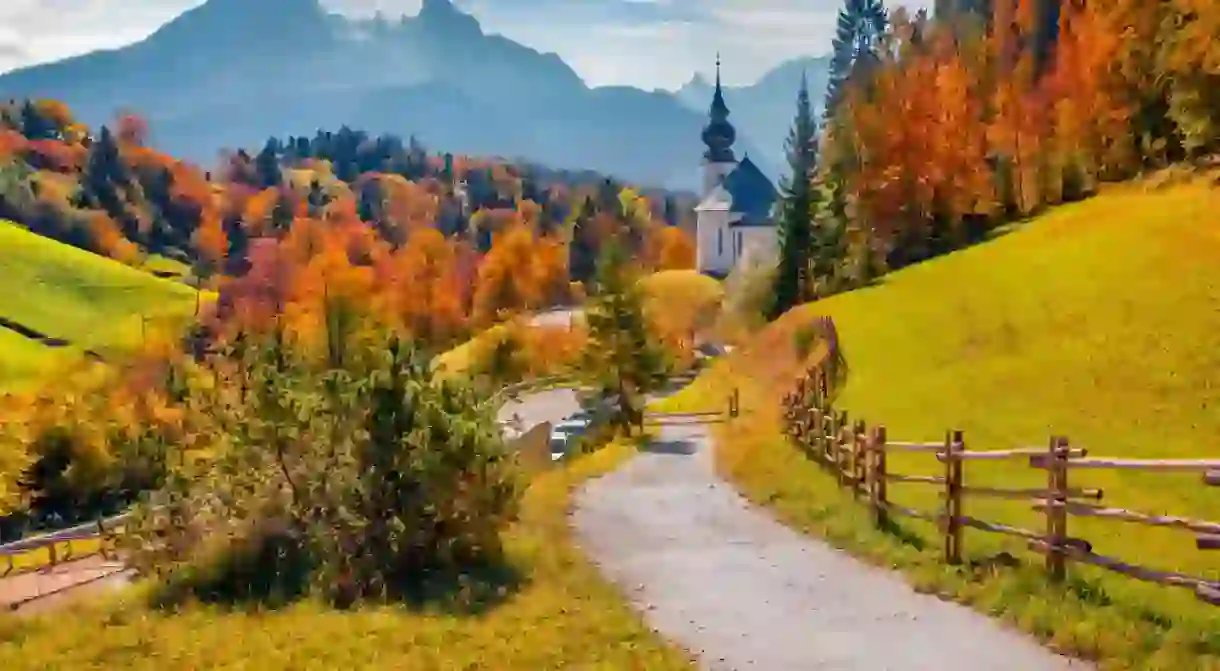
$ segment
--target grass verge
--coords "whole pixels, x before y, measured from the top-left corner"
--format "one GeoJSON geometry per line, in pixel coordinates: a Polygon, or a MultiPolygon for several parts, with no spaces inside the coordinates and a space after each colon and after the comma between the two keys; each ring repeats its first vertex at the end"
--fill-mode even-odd
{"type": "MultiPolygon", "coordinates": [[[[1044,445],[1051,433],[1064,434],[1096,455],[1138,457],[1214,457],[1220,453],[1220,386],[1214,383],[1220,360],[1220,231],[1212,216],[1220,205],[1220,191],[1204,183],[1149,190],[1133,186],[1117,187],[1095,199],[1057,209],[989,243],[895,273],[881,284],[793,310],[663,405],[668,410],[712,409],[736,385],[746,414],[718,435],[717,467],[751,500],[770,507],[785,522],[882,565],[900,568],[917,588],[939,593],[1001,618],[1066,653],[1096,659],[1106,669],[1220,669],[1220,609],[1196,601],[1191,593],[1074,565],[1065,586],[1048,585],[1038,557],[1008,538],[968,530],[965,537],[966,566],[942,566],[938,533],[928,523],[902,520],[899,534],[874,530],[866,510],[780,435],[778,402],[802,367],[793,350],[797,331],[815,314],[834,317],[851,370],[839,405],[854,417],[885,424],[893,440],[938,440],[948,429],[963,429],[971,450],[1044,445]],[[1021,566],[1001,569],[992,560],[1003,550],[1017,558],[1021,566]]],[[[1220,497],[1193,476],[1074,470],[1072,485],[1103,488],[1106,505],[1220,521],[1220,497]]],[[[1073,517],[1068,534],[1092,541],[1096,551],[1136,564],[1218,578],[1214,556],[1197,551],[1189,533],[1073,517]]],[[[1034,488],[1045,484],[1045,475],[1017,461],[966,465],[968,485],[1034,488]]],[[[966,498],[965,514],[1039,531],[1045,519],[1023,502],[966,498]]],[[[910,507],[934,511],[939,504],[937,487],[903,484],[890,487],[891,499],[910,507]]],[[[935,476],[943,468],[927,456],[902,454],[890,458],[891,472],[935,476]]]]}
{"type": "Polygon", "coordinates": [[[0,618],[0,655],[6,670],[60,668],[186,669],[210,668],[295,669],[606,669],[693,669],[688,654],[663,641],[646,627],[613,586],[606,582],[573,544],[567,516],[572,490],[586,479],[610,471],[634,452],[632,445],[616,444],[538,477],[526,493],[521,518],[506,536],[510,559],[526,573],[525,585],[503,602],[476,616],[413,610],[394,606],[367,607],[343,613],[309,601],[276,611],[237,611],[194,605],[173,613],[151,609],[133,594],[122,601],[77,606],[49,617],[0,618]]]}

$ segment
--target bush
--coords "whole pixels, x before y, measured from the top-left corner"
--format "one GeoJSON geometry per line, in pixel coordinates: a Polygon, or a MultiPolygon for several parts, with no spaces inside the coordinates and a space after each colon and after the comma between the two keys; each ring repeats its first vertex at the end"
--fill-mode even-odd
{"type": "Polygon", "coordinates": [[[233,353],[238,366],[214,366],[217,391],[190,400],[217,421],[206,455],[171,470],[167,485],[142,509],[137,557],[142,567],[162,573],[169,585],[209,598],[292,596],[312,591],[342,604],[363,598],[419,596],[436,584],[501,561],[499,530],[515,513],[519,492],[517,473],[490,412],[480,407],[478,394],[463,382],[433,380],[426,359],[394,336],[375,336],[371,345],[344,349],[342,369],[318,364],[278,334],[233,353]]]}
{"type": "Polygon", "coordinates": [[[771,295],[776,267],[770,260],[747,253],[725,280],[723,306],[715,330],[720,339],[726,342],[738,342],[767,323],[766,308],[771,295]]]}

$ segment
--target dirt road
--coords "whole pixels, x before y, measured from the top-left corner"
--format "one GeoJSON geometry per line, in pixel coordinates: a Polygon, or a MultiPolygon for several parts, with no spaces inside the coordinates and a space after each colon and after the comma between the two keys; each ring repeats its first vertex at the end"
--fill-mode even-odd
{"type": "Polygon", "coordinates": [[[587,484],[578,495],[572,519],[582,546],[659,632],[700,656],[703,668],[712,670],[809,671],[1053,671],[1091,668],[1055,655],[1025,637],[968,608],[916,593],[896,575],[867,565],[816,540],[797,534],[750,505],[714,473],[707,426],[663,426],[659,440],[621,469],[587,484]]]}

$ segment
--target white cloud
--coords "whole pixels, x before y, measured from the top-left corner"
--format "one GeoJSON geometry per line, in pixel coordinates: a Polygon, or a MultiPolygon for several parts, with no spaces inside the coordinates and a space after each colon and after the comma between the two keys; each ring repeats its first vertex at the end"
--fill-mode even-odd
{"type": "MultiPolygon", "coordinates": [[[[827,53],[833,33],[835,16],[842,0],[456,0],[456,4],[476,14],[488,32],[497,32],[541,50],[557,52],[591,84],[627,84],[645,87],[677,87],[697,71],[710,75],[717,50],[723,53],[725,81],[729,83],[751,82],[778,63],[791,57],[827,53]]],[[[0,71],[17,66],[62,58],[100,48],[111,48],[139,40],[186,9],[201,4],[201,0],[0,0],[0,71]]],[[[423,0],[321,0],[328,9],[366,18],[378,10],[389,16],[417,13],[423,0]]],[[[923,7],[923,0],[891,0],[891,6],[923,7]]]]}

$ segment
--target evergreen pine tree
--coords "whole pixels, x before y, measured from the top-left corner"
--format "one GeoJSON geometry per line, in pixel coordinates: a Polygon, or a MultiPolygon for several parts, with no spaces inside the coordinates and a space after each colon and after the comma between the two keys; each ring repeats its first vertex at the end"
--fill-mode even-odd
{"type": "Polygon", "coordinates": [[[329,201],[329,198],[318,180],[315,179],[311,181],[308,193],[306,199],[310,216],[316,218],[320,218],[323,210],[329,201]]]}
{"type": "Polygon", "coordinates": [[[612,423],[630,435],[631,425],[642,426],[645,396],[658,388],[664,378],[666,363],[663,351],[655,338],[650,335],[644,308],[644,299],[625,251],[617,242],[609,242],[598,261],[596,284],[597,294],[586,310],[589,338],[582,357],[582,369],[590,376],[589,383],[598,398],[614,400],[612,423]]]}
{"type": "Polygon", "coordinates": [[[882,0],[846,0],[838,15],[836,33],[832,41],[832,57],[824,113],[825,118],[833,116],[842,95],[844,83],[857,72],[870,66],[877,58],[876,50],[888,24],[887,13],[882,0]]]}
{"type": "Polygon", "coordinates": [[[843,271],[843,266],[849,252],[847,198],[846,190],[838,172],[831,171],[821,180],[823,206],[813,230],[811,270],[815,285],[812,292],[814,296],[820,298],[847,288],[843,271]]]}
{"type": "Polygon", "coordinates": [[[262,150],[254,157],[254,164],[262,188],[278,187],[282,182],[278,153],[280,148],[276,138],[270,138],[262,150]]]}
{"type": "Polygon", "coordinates": [[[791,173],[781,186],[782,194],[778,226],[779,244],[779,257],[771,303],[767,315],[770,320],[776,318],[791,308],[809,299],[809,269],[813,244],[813,215],[817,199],[813,181],[817,166],[817,128],[809,98],[807,80],[803,77],[797,100],[797,110],[787,142],[787,158],[791,173]]]}
{"type": "Polygon", "coordinates": [[[591,197],[576,207],[573,218],[570,243],[568,247],[569,255],[569,271],[570,277],[573,281],[586,282],[593,277],[597,260],[591,238],[592,237],[591,224],[595,208],[591,197]]]}
{"type": "Polygon", "coordinates": [[[141,240],[137,219],[128,216],[123,199],[123,193],[129,182],[129,177],[125,166],[121,158],[117,142],[109,128],[102,125],[98,138],[90,146],[82,179],[82,188],[86,195],[85,202],[103,210],[122,226],[124,235],[131,240],[141,240]]]}
{"type": "Polygon", "coordinates": [[[31,140],[39,140],[52,139],[55,134],[55,129],[52,123],[46,120],[31,100],[26,100],[21,107],[20,113],[21,119],[21,133],[31,140]]]}

